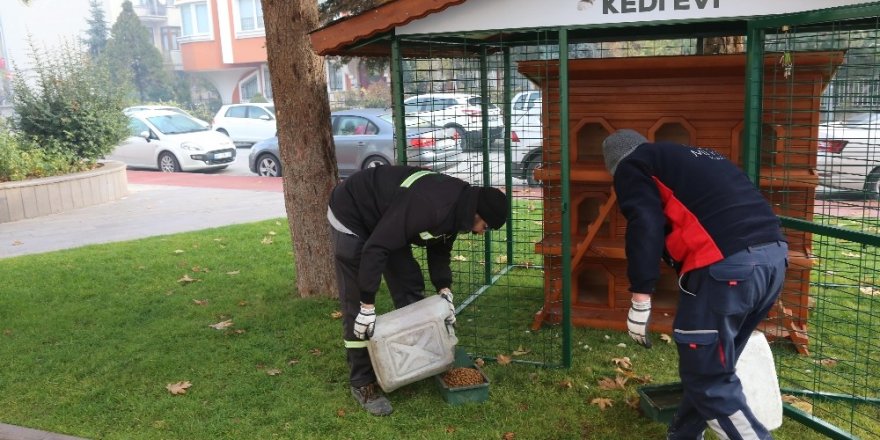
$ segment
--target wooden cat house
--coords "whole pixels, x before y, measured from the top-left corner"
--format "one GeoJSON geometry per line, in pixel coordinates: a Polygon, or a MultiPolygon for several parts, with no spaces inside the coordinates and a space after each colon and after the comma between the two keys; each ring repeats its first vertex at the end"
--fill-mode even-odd
{"type": "MultiPolygon", "coordinates": [[[[543,167],[535,172],[544,187],[544,236],[534,249],[545,257],[545,300],[543,308],[536,313],[533,327],[561,321],[562,263],[562,206],[568,205],[571,243],[571,313],[573,325],[624,330],[630,302],[624,247],[625,221],[616,203],[611,176],[605,169],[601,145],[603,138],[620,128],[635,129],[653,141],[668,141],[713,148],[742,166],[746,73],[746,54],[628,58],[585,59],[569,60],[569,138],[570,188],[568,200],[562,200],[560,126],[559,65],[540,61],[519,62],[517,69],[542,89],[544,128],[543,167]]],[[[843,58],[844,52],[809,52],[790,54],[790,71],[780,66],[781,54],[768,54],[764,60],[764,82],[760,188],[779,215],[811,220],[817,178],[815,172],[819,119],[820,95],[843,58]]],[[[788,337],[802,350],[806,350],[811,262],[811,233],[786,229],[790,250],[790,264],[779,303],[763,327],[770,336],[788,337]]],[[[670,332],[678,298],[677,274],[660,262],[662,275],[653,299],[652,331],[670,332]]]]}

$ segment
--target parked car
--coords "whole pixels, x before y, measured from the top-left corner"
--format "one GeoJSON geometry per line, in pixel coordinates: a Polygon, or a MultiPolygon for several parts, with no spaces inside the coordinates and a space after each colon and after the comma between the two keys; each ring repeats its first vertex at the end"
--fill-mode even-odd
{"type": "Polygon", "coordinates": [[[864,191],[867,197],[880,198],[880,113],[864,113],[847,118],[842,121],[826,123],[820,126],[818,144],[817,170],[820,185],[840,190],[853,190],[864,191]]]}
{"type": "Polygon", "coordinates": [[[231,138],[236,145],[249,146],[257,142],[275,135],[276,131],[276,119],[274,103],[246,103],[244,104],[233,104],[223,105],[214,116],[212,123],[213,129],[231,138]]]}
{"type": "Polygon", "coordinates": [[[162,105],[138,105],[134,106],[130,106],[122,110],[125,115],[129,115],[133,113],[148,110],[166,110],[176,112],[190,117],[197,121],[206,127],[210,127],[210,123],[198,118],[196,118],[191,114],[184,110],[174,106],[162,105]]]}
{"type": "MultiPolygon", "coordinates": [[[[482,135],[482,98],[476,95],[456,93],[434,93],[414,96],[404,100],[404,110],[407,115],[420,117],[431,121],[435,126],[454,129],[458,132],[465,150],[475,150],[480,148],[482,135]]],[[[488,108],[488,114],[489,140],[502,139],[504,129],[500,110],[496,105],[489,103],[488,108]]]]}
{"type": "MultiPolygon", "coordinates": [[[[371,167],[396,163],[393,119],[387,109],[356,109],[331,113],[331,122],[340,177],[347,177],[359,170],[371,167]]],[[[438,127],[423,118],[407,116],[405,120],[407,136],[406,148],[407,164],[437,170],[443,169],[453,164],[460,149],[460,141],[455,130],[438,127]]],[[[252,172],[264,176],[282,176],[277,136],[254,144],[249,155],[249,166],[252,172]]]]}
{"type": "Polygon", "coordinates": [[[511,102],[511,156],[513,176],[525,179],[529,186],[537,186],[540,182],[534,176],[534,171],[542,166],[543,131],[542,126],[542,99],[540,91],[533,90],[517,93],[511,102]]]}
{"type": "Polygon", "coordinates": [[[133,168],[142,168],[157,169],[168,172],[222,169],[235,160],[236,150],[229,138],[211,130],[190,116],[167,110],[143,110],[128,114],[130,135],[105,158],[123,162],[133,168]]]}

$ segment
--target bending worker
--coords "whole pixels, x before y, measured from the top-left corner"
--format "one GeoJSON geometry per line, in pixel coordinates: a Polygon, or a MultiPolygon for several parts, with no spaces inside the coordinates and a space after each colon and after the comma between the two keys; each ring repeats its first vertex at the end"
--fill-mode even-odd
{"type": "Polygon", "coordinates": [[[612,175],[619,206],[627,221],[625,245],[632,302],[627,323],[630,336],[641,345],[650,348],[651,342],[647,333],[651,312],[651,297],[659,277],[661,258],[674,266],[679,274],[679,300],[673,326],[679,357],[679,372],[684,392],[678,411],[668,431],[668,439],[701,439],[707,425],[723,439],[772,439],[771,435],[750,410],[735,372],[735,365],[751,333],[766,316],[782,288],[787,262],[787,246],[777,217],[766,200],[741,170],[714,150],[671,143],[649,143],[645,137],[633,130],[620,130],[604,139],[603,150],[606,166],[612,175]]]}
{"type": "Polygon", "coordinates": [[[455,323],[450,262],[452,246],[459,232],[482,234],[489,228],[498,229],[506,222],[508,206],[506,194],[493,187],[474,187],[459,179],[418,168],[403,166],[381,166],[359,171],[336,186],[330,198],[328,214],[335,251],[336,271],[343,317],[343,335],[346,343],[351,393],[363,408],[373,415],[388,415],[393,411],[390,403],[378,387],[365,342],[372,334],[376,317],[374,304],[383,274],[395,308],[403,307],[424,298],[425,284],[419,263],[413,257],[411,245],[425,246],[431,283],[449,303],[451,314],[450,323],[455,323]]]}

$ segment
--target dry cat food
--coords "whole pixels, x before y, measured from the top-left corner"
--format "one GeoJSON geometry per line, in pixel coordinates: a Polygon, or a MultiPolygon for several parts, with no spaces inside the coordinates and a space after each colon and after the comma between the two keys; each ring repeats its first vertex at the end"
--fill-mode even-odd
{"type": "Polygon", "coordinates": [[[459,367],[458,368],[454,368],[446,373],[443,377],[444,382],[451,388],[478,385],[484,383],[484,379],[482,375],[477,369],[459,367]]]}

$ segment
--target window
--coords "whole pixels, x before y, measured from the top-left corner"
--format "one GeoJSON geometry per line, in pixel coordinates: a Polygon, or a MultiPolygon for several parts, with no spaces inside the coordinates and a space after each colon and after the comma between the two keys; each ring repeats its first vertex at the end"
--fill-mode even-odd
{"type": "Polygon", "coordinates": [[[264,85],[264,95],[266,99],[271,101],[273,97],[272,85],[271,84],[271,79],[269,71],[268,66],[264,66],[262,70],[263,71],[264,85]]]}
{"type": "Polygon", "coordinates": [[[180,27],[161,27],[161,39],[163,52],[166,52],[174,50],[179,50],[178,38],[180,37],[180,27]]]}
{"type": "Polygon", "coordinates": [[[260,107],[253,106],[249,106],[248,118],[253,119],[257,119],[266,118],[271,119],[270,113],[260,107]]]}
{"type": "Polygon", "coordinates": [[[262,9],[260,0],[238,0],[238,6],[241,31],[251,31],[264,29],[264,25],[262,9]]]}
{"type": "Polygon", "coordinates": [[[258,77],[256,74],[245,80],[241,85],[241,96],[242,100],[249,100],[259,93],[259,86],[258,77]]]}
{"type": "Polygon", "coordinates": [[[374,135],[378,133],[378,127],[373,124],[368,120],[364,118],[356,116],[340,116],[334,129],[333,135],[349,136],[352,135],[374,135]]]}
{"type": "Polygon", "coordinates": [[[205,1],[184,4],[179,6],[181,15],[182,27],[182,37],[202,36],[206,36],[210,34],[208,7],[205,1]]]}
{"type": "Polygon", "coordinates": [[[247,106],[234,106],[229,108],[226,114],[226,117],[237,118],[247,118],[247,106]]]}
{"type": "Polygon", "coordinates": [[[336,63],[328,63],[328,87],[332,90],[343,90],[343,73],[340,65],[336,63]]]}
{"type": "Polygon", "coordinates": [[[130,132],[130,136],[141,136],[141,133],[145,131],[149,132],[150,130],[146,124],[139,120],[133,118],[129,118],[129,124],[128,124],[130,132]]]}

